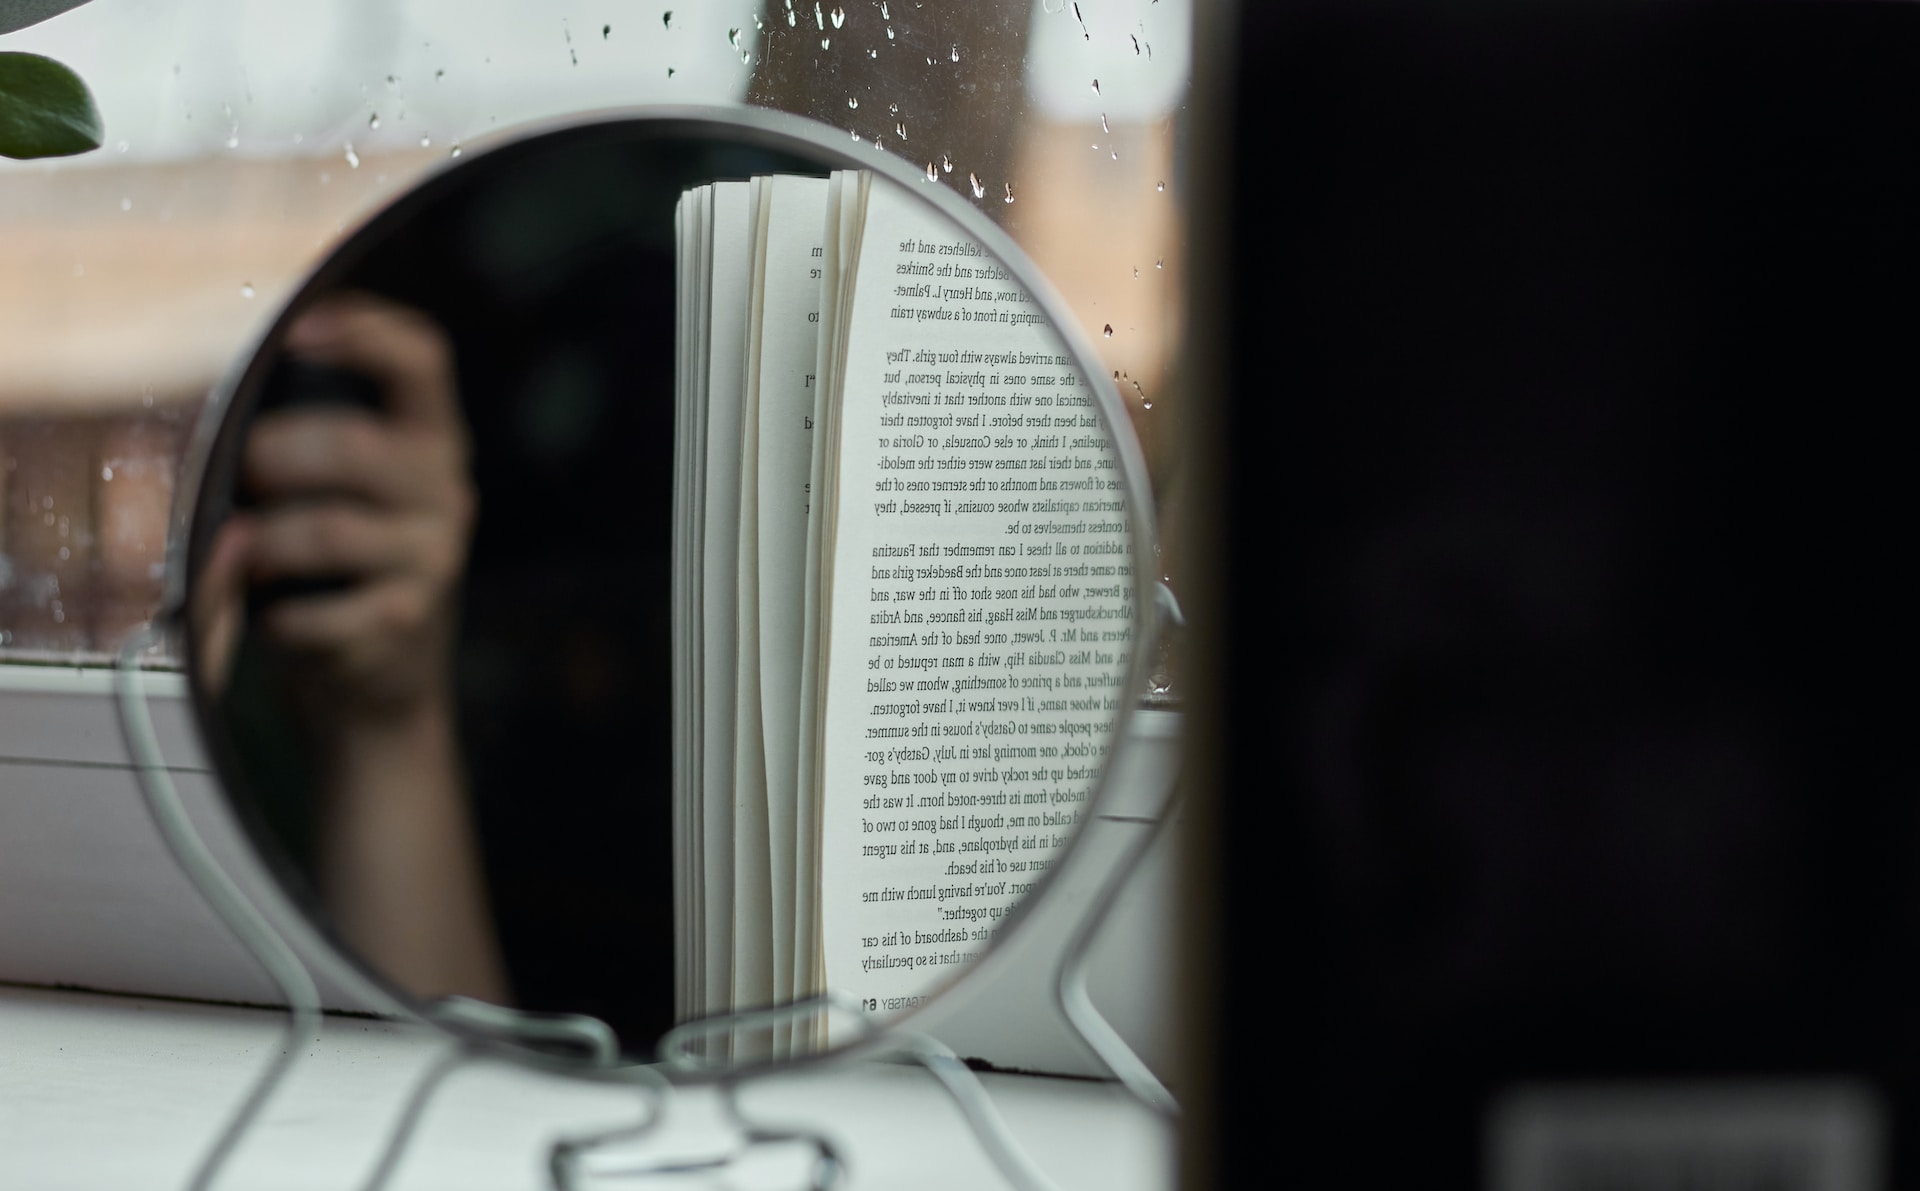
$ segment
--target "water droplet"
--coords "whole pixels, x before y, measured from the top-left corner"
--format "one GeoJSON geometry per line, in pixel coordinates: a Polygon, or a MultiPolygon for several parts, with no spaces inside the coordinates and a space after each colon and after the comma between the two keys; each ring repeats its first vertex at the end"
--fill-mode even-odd
{"type": "Polygon", "coordinates": [[[820,44],[823,50],[830,48],[831,41],[830,38],[822,38],[820,44]]]}
{"type": "Polygon", "coordinates": [[[749,65],[752,61],[752,56],[751,52],[743,50],[740,55],[740,60],[743,65],[749,65]]]}
{"type": "Polygon", "coordinates": [[[858,141],[862,140],[862,135],[856,130],[850,130],[851,140],[858,141]]]}
{"type": "Polygon", "coordinates": [[[667,10],[663,12],[663,27],[670,28],[673,14],[671,10],[667,10]]]}
{"type": "Polygon", "coordinates": [[[610,24],[603,24],[603,41],[609,38],[611,29],[610,24]]]}
{"type": "Polygon", "coordinates": [[[1157,185],[1157,192],[1164,192],[1166,188],[1166,185],[1164,181],[1160,181],[1157,185]]]}
{"type": "Polygon", "coordinates": [[[740,28],[730,28],[727,35],[729,45],[738,50],[741,32],[740,28]]]}
{"type": "Polygon", "coordinates": [[[889,40],[895,40],[895,35],[890,25],[886,29],[886,35],[889,40]]]}
{"type": "Polygon", "coordinates": [[[873,142],[873,147],[877,150],[882,150],[884,147],[882,137],[876,136],[873,142]]]}
{"type": "Polygon", "coordinates": [[[1164,270],[1164,258],[1158,258],[1155,264],[1155,269],[1164,270]]]}
{"type": "Polygon", "coordinates": [[[114,477],[112,466],[102,466],[101,477],[103,482],[111,482],[114,477]]]}
{"type": "Polygon", "coordinates": [[[434,77],[437,82],[445,77],[445,69],[436,69],[434,77]]]}
{"type": "Polygon", "coordinates": [[[985,189],[983,183],[978,179],[977,174],[970,172],[969,179],[973,195],[976,199],[984,197],[985,189]]]}
{"type": "Polygon", "coordinates": [[[835,30],[843,26],[846,16],[844,9],[837,5],[832,11],[830,15],[831,22],[835,30]]]}
{"type": "Polygon", "coordinates": [[[859,105],[857,98],[850,97],[848,101],[848,105],[850,109],[857,109],[859,105]]]}
{"type": "Polygon", "coordinates": [[[796,14],[790,10],[786,14],[789,27],[795,27],[797,23],[796,14]]]}
{"type": "Polygon", "coordinates": [[[64,612],[61,608],[56,606],[53,611],[53,619],[55,623],[64,623],[65,617],[64,612]]]}
{"type": "Polygon", "coordinates": [[[938,168],[935,163],[929,161],[926,167],[926,177],[929,182],[937,182],[940,176],[938,168]]]}
{"type": "Polygon", "coordinates": [[[1137,35],[1130,35],[1137,56],[1141,54],[1141,44],[1137,35]]]}
{"type": "Polygon", "coordinates": [[[889,20],[890,16],[888,4],[883,0],[880,6],[880,14],[884,20],[889,20]]]}
{"type": "Polygon", "coordinates": [[[461,156],[463,151],[461,146],[458,142],[454,142],[450,147],[449,158],[457,158],[461,156]]]}
{"type": "Polygon", "coordinates": [[[116,142],[116,152],[123,154],[129,151],[130,143],[123,139],[116,142]]]}
{"type": "Polygon", "coordinates": [[[1100,118],[1100,122],[1103,133],[1110,135],[1111,131],[1107,115],[1103,112],[1100,118]]]}
{"type": "Polygon", "coordinates": [[[390,74],[385,77],[386,84],[390,87],[396,86],[398,81],[395,75],[390,74]]]}
{"type": "Polygon", "coordinates": [[[225,142],[226,147],[231,150],[237,149],[239,142],[237,135],[230,135],[225,142]]]}
{"type": "Polygon", "coordinates": [[[1097,78],[1092,81],[1091,87],[1094,93],[1097,95],[1101,94],[1101,87],[1098,79],[1097,78]]]}
{"type": "Polygon", "coordinates": [[[944,172],[951,173],[953,169],[953,165],[950,156],[943,155],[942,162],[942,167],[944,172]]]}
{"type": "Polygon", "coordinates": [[[907,135],[905,130],[904,123],[896,123],[896,135],[903,141],[907,139],[907,135]]]}
{"type": "Polygon", "coordinates": [[[816,20],[816,26],[818,30],[824,31],[826,27],[825,19],[820,4],[816,1],[814,8],[814,13],[816,20]]]}
{"type": "Polygon", "coordinates": [[[878,51],[874,49],[869,49],[868,52],[870,58],[877,59],[878,55],[878,51]]]}
{"type": "Polygon", "coordinates": [[[361,161],[351,142],[345,142],[344,155],[347,162],[351,168],[355,169],[359,168],[361,161]]]}
{"type": "Polygon", "coordinates": [[[672,79],[675,75],[675,68],[669,67],[667,70],[667,78],[672,79]]]}
{"type": "Polygon", "coordinates": [[[898,115],[899,108],[897,103],[889,103],[888,108],[889,114],[898,115]]]}
{"type": "Polygon", "coordinates": [[[1114,335],[1114,330],[1110,323],[1103,326],[1103,337],[1110,340],[1114,335]]]}
{"type": "Polygon", "coordinates": [[[63,561],[71,559],[71,551],[69,547],[61,546],[58,552],[58,558],[63,561]]]}
{"type": "Polygon", "coordinates": [[[1138,279],[1140,276],[1140,270],[1136,265],[1132,270],[1132,275],[1134,279],[1138,279]]]}
{"type": "Polygon", "coordinates": [[[124,212],[130,211],[132,207],[132,202],[130,197],[123,197],[120,201],[120,209],[124,212]]]}
{"type": "Polygon", "coordinates": [[[957,45],[951,48],[950,58],[951,56],[951,61],[957,63],[960,59],[959,50],[958,52],[957,45]]]}
{"type": "Polygon", "coordinates": [[[1082,26],[1084,39],[1090,41],[1091,39],[1090,31],[1088,31],[1084,18],[1081,13],[1078,3],[1073,3],[1073,9],[1076,19],[1082,26]]]}
{"type": "Polygon", "coordinates": [[[1005,193],[1004,202],[1011,205],[1015,200],[1011,190],[1011,186],[1009,182],[1005,186],[1005,193]]]}
{"type": "Polygon", "coordinates": [[[371,129],[378,129],[381,125],[381,121],[377,111],[369,115],[368,126],[371,129]]]}
{"type": "Polygon", "coordinates": [[[256,291],[250,282],[244,282],[240,288],[241,297],[248,299],[253,299],[256,295],[256,291]]]}

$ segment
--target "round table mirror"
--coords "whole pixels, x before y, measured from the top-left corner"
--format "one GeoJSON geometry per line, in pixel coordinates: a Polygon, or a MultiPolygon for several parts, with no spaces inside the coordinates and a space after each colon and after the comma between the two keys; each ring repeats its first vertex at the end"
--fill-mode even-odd
{"type": "MultiPolygon", "coordinates": [[[[458,995],[524,1011],[597,1017],[638,1057],[675,1023],[837,993],[880,1022],[897,1020],[949,985],[1020,918],[1089,814],[1135,691],[1150,519],[1143,469],[1117,394],[1045,283],[950,175],[916,172],[832,130],[765,112],[616,113],[471,149],[348,236],[302,287],[213,403],[196,450],[186,573],[186,659],[197,716],[224,788],[261,856],[347,959],[412,1007],[458,995]]],[[[722,1040],[735,1061],[818,1053],[849,1038],[818,1015],[797,1014],[776,1028],[722,1040]]]]}

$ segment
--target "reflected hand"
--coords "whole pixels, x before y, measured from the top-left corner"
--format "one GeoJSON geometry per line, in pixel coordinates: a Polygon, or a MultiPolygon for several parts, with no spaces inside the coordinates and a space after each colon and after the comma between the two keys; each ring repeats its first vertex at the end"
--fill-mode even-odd
{"type": "Polygon", "coordinates": [[[256,586],[295,580],[341,580],[337,589],[276,598],[257,613],[262,638],[298,660],[330,718],[388,717],[445,701],[458,591],[478,504],[468,470],[469,440],[457,401],[451,351],[443,331],[420,313],[368,295],[345,295],[320,301],[290,326],[285,346],[303,361],[360,373],[377,383],[385,406],[381,412],[342,407],[298,407],[266,414],[251,427],[242,462],[243,483],[260,505],[227,527],[244,541],[247,579],[256,586]]]}

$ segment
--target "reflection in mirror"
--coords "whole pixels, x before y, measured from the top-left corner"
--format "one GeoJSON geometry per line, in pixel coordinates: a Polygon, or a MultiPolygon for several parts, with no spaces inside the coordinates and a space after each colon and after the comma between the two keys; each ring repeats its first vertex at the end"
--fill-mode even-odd
{"type": "MultiPolygon", "coordinates": [[[[1130,685],[1137,598],[1138,451],[1109,437],[1118,400],[1095,386],[978,216],[937,205],[795,124],[767,118],[615,120],[528,138],[455,164],[356,234],[297,296],[230,396],[207,455],[189,549],[188,666],[213,757],[252,834],[351,957],[415,1001],[454,995],[603,1019],[640,1052],[677,1020],[844,991],[880,1017],[910,1010],[964,969],[1039,883],[1084,817],[1130,685]]],[[[840,1040],[806,1024],[734,1042],[736,1058],[795,1053],[840,1040]]]]}

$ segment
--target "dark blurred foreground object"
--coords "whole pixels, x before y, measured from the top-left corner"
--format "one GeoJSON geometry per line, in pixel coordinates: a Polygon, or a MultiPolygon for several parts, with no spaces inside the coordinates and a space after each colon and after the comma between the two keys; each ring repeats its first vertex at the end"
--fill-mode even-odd
{"type": "MultiPolygon", "coordinates": [[[[1920,963],[1920,785],[1915,776],[1910,417],[1920,369],[1920,6],[1883,4],[1240,4],[1221,388],[1218,691],[1227,743],[1216,836],[1221,866],[1214,1142],[1219,1186],[1496,1186],[1494,1110],[1516,1088],[1614,1089],[1846,1080],[1861,1138],[1884,1130],[1887,1185],[1920,1184],[1920,963]]],[[[1675,1169],[1564,1163],[1536,1186],[1831,1186],[1787,1147],[1757,1159],[1674,1145],[1675,1169]]]]}

